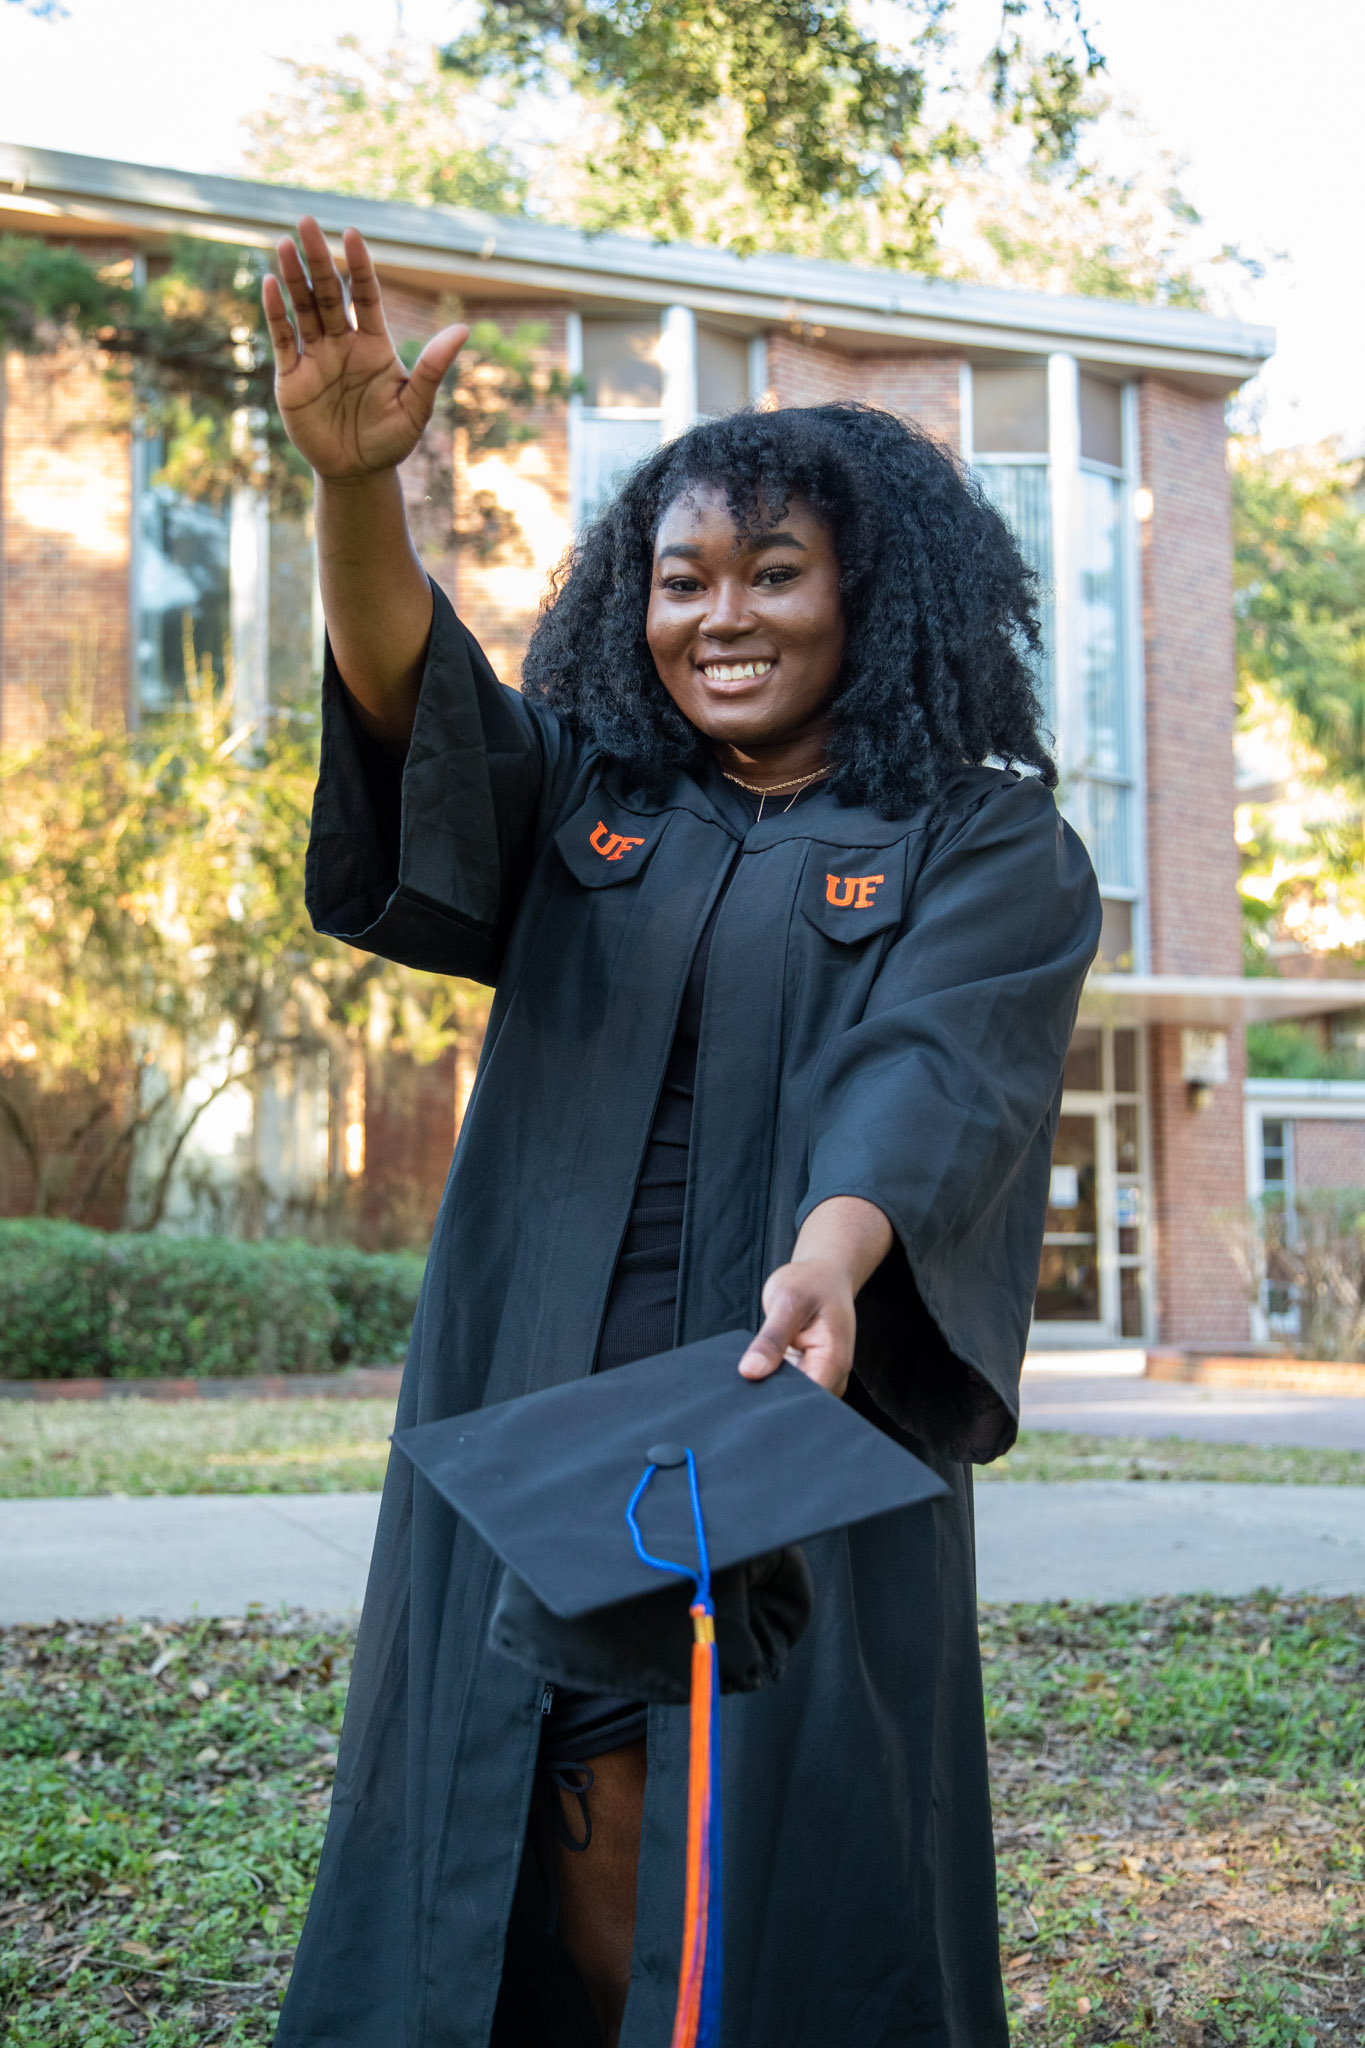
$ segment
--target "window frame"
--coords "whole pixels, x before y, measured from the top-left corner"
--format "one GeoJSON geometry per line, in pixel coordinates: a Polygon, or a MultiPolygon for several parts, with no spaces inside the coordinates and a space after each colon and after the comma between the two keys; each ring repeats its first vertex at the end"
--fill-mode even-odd
{"type": "Polygon", "coordinates": [[[994,452],[975,444],[972,362],[963,359],[959,380],[961,456],[970,467],[1046,466],[1051,520],[1052,585],[1047,598],[1051,642],[1048,669],[1059,767],[1064,780],[1085,789],[1092,784],[1128,792],[1126,860],[1129,883],[1102,882],[1103,897],[1132,904],[1132,972],[1146,972],[1151,961],[1146,821],[1145,681],[1141,621],[1140,553],[1136,498],[1141,476],[1138,387],[1130,378],[1120,382],[1121,465],[1115,466],[1080,456],[1080,376],[1101,374],[1104,367],[1060,351],[1045,358],[1048,383],[1048,453],[994,452]],[[1082,474],[1107,476],[1119,484],[1118,578],[1119,638],[1127,772],[1120,776],[1085,765],[1086,734],[1079,638],[1082,474]]]}
{"type": "MultiPolygon", "coordinates": [[[[634,317],[657,318],[660,339],[661,403],[656,407],[589,406],[579,388],[572,388],[568,406],[568,441],[571,525],[577,533],[585,523],[588,431],[596,421],[658,422],[660,446],[684,432],[699,419],[697,381],[697,315],[690,306],[673,303],[646,309],[634,317]]],[[[632,317],[629,311],[611,314],[572,308],[566,317],[566,364],[572,387],[578,387],[583,375],[583,321],[595,318],[632,317]]],[[[767,391],[767,343],[764,334],[734,335],[748,347],[748,403],[752,403],[767,391]]]]}

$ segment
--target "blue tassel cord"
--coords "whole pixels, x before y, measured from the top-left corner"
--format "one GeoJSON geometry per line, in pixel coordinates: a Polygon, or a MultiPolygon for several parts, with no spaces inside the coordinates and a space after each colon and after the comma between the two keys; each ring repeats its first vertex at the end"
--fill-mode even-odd
{"type": "Polygon", "coordinates": [[[627,1506],[626,1519],[637,1555],[648,1567],[693,1580],[696,1596],[690,1608],[693,1627],[691,1670],[687,1854],[683,1938],[677,2003],[670,2048],[718,2048],[720,2037],[722,1962],[720,1686],[710,1568],[694,1453],[688,1448],[686,1458],[699,1568],[695,1569],[655,1557],[645,1547],[637,1520],[638,1507],[658,1467],[650,1463],[627,1506]]]}

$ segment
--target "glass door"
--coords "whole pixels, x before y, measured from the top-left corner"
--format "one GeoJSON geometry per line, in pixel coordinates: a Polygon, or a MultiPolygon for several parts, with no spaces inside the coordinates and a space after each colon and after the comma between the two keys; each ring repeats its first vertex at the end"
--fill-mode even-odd
{"type": "Polygon", "coordinates": [[[1055,1141],[1035,1318],[1044,1322],[1086,1325],[1097,1332],[1102,1328],[1098,1190],[1100,1150],[1099,1113],[1071,1110],[1062,1112],[1055,1141]]]}
{"type": "Polygon", "coordinates": [[[1033,1334],[1035,1343],[1076,1344],[1141,1340],[1148,1332],[1148,1246],[1141,1035],[1135,1028],[1079,1025],[1068,1052],[1062,1107],[1054,1150],[1033,1334]]]}

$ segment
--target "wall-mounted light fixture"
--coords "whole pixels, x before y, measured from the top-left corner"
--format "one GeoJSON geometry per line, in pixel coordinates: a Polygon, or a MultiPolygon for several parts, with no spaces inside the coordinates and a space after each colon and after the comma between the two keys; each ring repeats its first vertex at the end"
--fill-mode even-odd
{"type": "Polygon", "coordinates": [[[1228,1054],[1228,1036],[1226,1031],[1184,1028],[1181,1033],[1181,1075],[1186,1087],[1188,1107],[1195,1110],[1206,1110],[1212,1106],[1214,1087],[1226,1083],[1229,1077],[1228,1054]]]}

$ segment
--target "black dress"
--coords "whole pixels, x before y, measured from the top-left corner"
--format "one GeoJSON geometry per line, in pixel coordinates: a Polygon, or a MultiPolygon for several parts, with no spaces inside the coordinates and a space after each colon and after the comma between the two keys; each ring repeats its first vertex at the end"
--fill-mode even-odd
{"type": "MultiPolygon", "coordinates": [[[[668,1350],[674,1341],[691,1126],[707,962],[714,928],[724,897],[723,889],[698,940],[603,1322],[595,1368],[599,1372],[668,1350]]],[[[581,1772],[590,1759],[646,1737],[648,1711],[640,1702],[555,1688],[546,1708],[540,1763],[548,1777],[580,1795],[586,1787],[581,1772]]],[[[774,816],[795,807],[814,787],[772,798],[774,816]]],[[[731,784],[757,821],[765,804],[759,794],[731,784]]]]}
{"type": "MultiPolygon", "coordinates": [[[[944,1476],[944,1498],[807,1544],[815,1611],[780,1684],[726,1700],[721,1732],[726,1835],[724,2048],[1006,2048],[975,1601],[970,1461],[1008,1448],[1036,1279],[1065,1052],[1099,927],[1098,895],[1086,855],[1037,779],[968,766],[931,802],[896,820],[840,803],[826,787],[761,822],[710,766],[645,798],[546,709],[501,686],[439,593],[396,833],[385,829],[339,683],[329,674],[308,871],[310,909],[320,928],[415,967],[490,981],[496,992],[483,1056],[434,1236],[398,1407],[403,1428],[589,1374],[603,1355],[607,1313],[698,945],[714,913],[699,1026],[672,1342],[758,1325],[761,1287],[814,1207],[837,1194],[873,1201],[892,1223],[894,1248],[860,1297],[851,1400],[944,1476]]],[[[278,2033],[283,2048],[487,2048],[511,1993],[530,2003],[555,1966],[524,1884],[523,1853],[544,1717],[544,1686],[487,1643],[496,1560],[474,1532],[397,1458],[386,1480],[321,1866],[278,2033]]],[[[683,1919],[687,1709],[651,1706],[634,1954],[620,2048],[653,2048],[670,2037],[683,1919]]]]}

